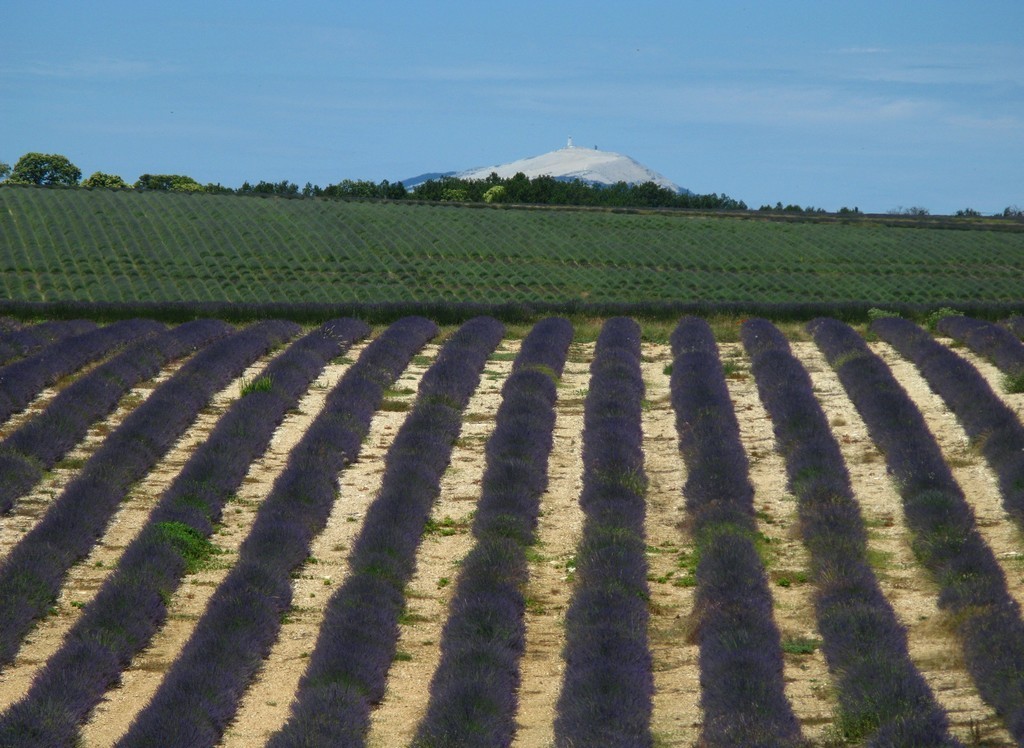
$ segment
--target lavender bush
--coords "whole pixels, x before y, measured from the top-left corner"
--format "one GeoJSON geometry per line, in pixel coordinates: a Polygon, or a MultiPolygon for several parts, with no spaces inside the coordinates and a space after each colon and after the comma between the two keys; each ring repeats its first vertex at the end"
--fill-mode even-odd
{"type": "Polygon", "coordinates": [[[36,354],[14,362],[0,369],[0,423],[4,422],[14,413],[22,409],[45,387],[78,370],[87,363],[107,355],[112,351],[138,340],[153,336],[164,330],[164,326],[151,320],[134,319],[114,323],[108,326],[65,338],[58,343],[46,347],[36,354]]]}
{"type": "Polygon", "coordinates": [[[885,455],[887,468],[900,492],[915,554],[939,585],[939,607],[946,611],[962,642],[965,662],[982,698],[996,709],[1016,741],[1024,741],[1024,629],[1018,604],[1010,597],[1001,568],[976,529],[973,514],[917,408],[880,358],[870,351],[862,338],[851,327],[832,319],[816,319],[807,325],[817,344],[834,369],[869,430],[872,439],[885,455]]]}
{"type": "Polygon", "coordinates": [[[948,316],[939,321],[936,330],[965,344],[974,352],[988,359],[1007,376],[1008,389],[1015,392],[1024,391],[1024,345],[1017,334],[1003,326],[963,316],[948,316]]]}
{"type": "Polygon", "coordinates": [[[166,363],[190,353],[227,333],[232,328],[224,323],[213,320],[198,320],[128,346],[124,351],[79,379],[60,392],[43,412],[23,425],[0,444],[0,514],[8,512],[15,500],[29,491],[53,465],[83,438],[91,425],[112,411],[126,392],[140,381],[155,376],[166,363]]]}
{"type": "Polygon", "coordinates": [[[485,448],[486,464],[473,530],[476,545],[462,561],[442,639],[440,663],[431,681],[429,707],[413,741],[414,746],[509,746],[514,736],[520,661],[524,645],[524,601],[521,589],[528,576],[526,548],[534,542],[540,498],[547,485],[547,466],[553,438],[556,380],[561,374],[573,332],[567,319],[551,318],[537,323],[525,339],[513,364],[513,372],[505,382],[494,430],[485,448]]]}
{"type": "Polygon", "coordinates": [[[85,719],[133,656],[145,646],[166,617],[166,601],[177,588],[186,571],[203,562],[211,547],[208,540],[227,500],[240,485],[252,461],[265,451],[278,425],[330,359],[338,355],[370,331],[364,323],[354,320],[333,320],[306,335],[269,363],[259,376],[271,382],[273,386],[238,399],[223,416],[207,440],[197,448],[160,501],[142,531],[129,546],[118,565],[55,654],[36,677],[27,696],[0,717],[0,744],[14,746],[73,744],[78,724],[85,719]]]}
{"type": "Polygon", "coordinates": [[[194,633],[164,679],[153,700],[137,718],[119,746],[213,746],[236,711],[239,699],[271,646],[291,601],[291,574],[306,560],[313,537],[323,529],[337,496],[337,476],[345,465],[357,458],[373,414],[383,398],[384,389],[393,383],[414,354],[438,331],[435,324],[421,317],[400,319],[371,343],[328,396],[323,408],[290,455],[287,464],[258,511],[252,530],[240,549],[238,563],[217,590],[194,633]]]}
{"type": "Polygon", "coordinates": [[[653,746],[650,729],[653,689],[652,663],[647,641],[648,601],[644,508],[647,481],[643,465],[641,410],[644,388],[640,367],[640,328],[633,320],[621,317],[606,321],[597,340],[584,414],[583,451],[584,476],[580,502],[585,514],[582,536],[577,552],[577,582],[566,615],[565,676],[557,704],[554,728],[556,746],[653,746]]]}
{"type": "Polygon", "coordinates": [[[790,490],[797,496],[801,536],[810,554],[811,574],[815,585],[814,606],[826,661],[836,681],[839,714],[835,724],[846,740],[860,739],[877,746],[949,746],[961,744],[949,736],[947,719],[923,678],[909,658],[905,631],[883,594],[866,557],[866,533],[841,452],[813,392],[810,377],[791,352],[785,337],[769,322],[757,319],[746,322],[741,329],[742,341],[750,357],[761,400],[772,419],[777,448],[785,459],[790,490]]]}
{"type": "Polygon", "coordinates": [[[0,664],[10,664],[22,639],[37,618],[44,614],[58,593],[67,569],[86,555],[133,483],[141,478],[170,448],[214,394],[234,378],[257,357],[294,334],[298,327],[290,322],[262,322],[205,349],[155,391],[103,443],[84,466],[79,476],[55,499],[40,522],[20,540],[0,566],[0,607],[5,613],[0,619],[0,664]]]}
{"type": "Polygon", "coordinates": [[[349,558],[350,575],[328,602],[325,618],[286,725],[268,741],[270,746],[361,745],[368,729],[370,707],[383,697],[387,673],[395,652],[400,614],[404,608],[404,588],[414,572],[416,551],[460,427],[461,412],[478,383],[487,358],[500,341],[505,327],[493,318],[483,317],[468,321],[449,339],[420,383],[416,403],[387,452],[381,489],[369,508],[349,558]]]}
{"type": "Polygon", "coordinates": [[[930,386],[943,400],[960,422],[975,448],[979,449],[997,475],[1004,507],[1018,525],[1024,529],[1024,429],[1013,411],[998,397],[975,367],[935,340],[924,330],[910,322],[899,318],[883,318],[872,324],[872,331],[895,348],[903,356],[915,364],[930,386]]]}
{"type": "Polygon", "coordinates": [[[6,365],[18,359],[36,352],[49,344],[56,343],[70,336],[82,334],[96,328],[95,323],[87,320],[57,320],[44,322],[24,328],[13,327],[0,333],[0,366],[6,365]]]}
{"type": "Polygon", "coordinates": [[[711,328],[702,319],[683,317],[670,339],[675,357],[670,382],[681,452],[688,470],[684,493],[697,554],[695,608],[697,619],[702,708],[704,713],[701,741],[706,746],[793,746],[802,743],[799,725],[783,692],[783,657],[779,633],[772,618],[772,602],[765,573],[755,545],[757,534],[747,460],[711,328]]]}

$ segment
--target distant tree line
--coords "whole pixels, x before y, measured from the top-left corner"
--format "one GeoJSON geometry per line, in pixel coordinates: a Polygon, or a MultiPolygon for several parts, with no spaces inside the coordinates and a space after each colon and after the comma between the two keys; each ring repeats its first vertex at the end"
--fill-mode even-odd
{"type": "MultiPolygon", "coordinates": [[[[172,174],[143,174],[131,185],[119,176],[98,171],[83,180],[81,170],[63,155],[32,152],[22,156],[13,166],[0,161],[0,180],[12,184],[141,190],[295,198],[364,198],[393,200],[412,199],[429,201],[611,207],[681,208],[712,210],[748,210],[747,205],[726,195],[679,193],[650,181],[639,184],[620,182],[610,185],[596,185],[577,179],[567,180],[545,175],[531,178],[520,172],[504,179],[493,172],[485,179],[473,180],[447,176],[425,181],[410,191],[400,182],[356,180],[347,179],[322,187],[308,182],[302,187],[289,181],[244,183],[236,189],[216,183],[202,184],[189,176],[172,174]]],[[[778,202],[775,206],[761,205],[758,211],[812,214],[825,214],[826,209],[778,202]]],[[[930,211],[920,207],[893,209],[892,214],[927,216],[930,211]]],[[[1024,218],[1024,210],[1014,205],[995,215],[1012,218],[1024,218]]],[[[955,213],[961,217],[980,217],[979,211],[968,208],[955,213]]],[[[861,214],[859,208],[842,207],[838,214],[861,214]]]]}
{"type": "Polygon", "coordinates": [[[691,208],[726,210],[747,210],[747,205],[726,195],[679,193],[650,181],[637,184],[620,182],[610,185],[593,185],[577,179],[565,180],[546,175],[530,178],[521,172],[504,179],[493,172],[484,180],[471,180],[448,176],[426,181],[415,187],[415,198],[420,199],[442,201],[614,207],[691,208]]]}
{"type": "Polygon", "coordinates": [[[303,188],[290,181],[250,183],[246,181],[237,189],[214,183],[203,185],[189,176],[172,174],[143,174],[131,185],[118,175],[96,172],[84,180],[80,170],[65,157],[55,154],[27,153],[12,168],[0,162],[0,177],[10,183],[55,186],[126,189],[295,198],[313,197],[332,198],[365,198],[398,200],[412,198],[419,200],[478,203],[506,203],[611,207],[648,207],[746,210],[746,205],[725,195],[712,194],[708,195],[680,194],[651,182],[632,184],[621,182],[608,186],[593,185],[579,180],[566,181],[547,176],[528,178],[523,172],[504,179],[493,173],[484,180],[469,180],[450,177],[428,180],[410,191],[400,182],[356,180],[347,179],[323,187],[307,182],[303,188]]]}

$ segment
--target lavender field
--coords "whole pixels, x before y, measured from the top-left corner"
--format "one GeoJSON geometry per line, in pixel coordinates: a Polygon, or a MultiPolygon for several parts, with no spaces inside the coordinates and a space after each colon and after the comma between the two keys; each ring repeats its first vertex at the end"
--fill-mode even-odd
{"type": "Polygon", "coordinates": [[[781,329],[763,319],[716,325],[691,317],[665,327],[617,317],[577,326],[557,316],[514,329],[486,316],[443,329],[424,317],[409,317],[379,329],[345,317],[311,328],[277,320],[236,327],[209,319],[168,328],[156,322],[0,324],[0,643],[0,746],[593,746],[1016,745],[1024,741],[1024,390],[1019,320],[1001,326],[952,316],[931,329],[886,317],[859,331],[830,318],[781,329]]]}

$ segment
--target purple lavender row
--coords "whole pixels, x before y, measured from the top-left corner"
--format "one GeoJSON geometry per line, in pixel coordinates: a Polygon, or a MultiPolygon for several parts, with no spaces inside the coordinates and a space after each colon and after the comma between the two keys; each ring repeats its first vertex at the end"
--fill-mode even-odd
{"type": "Polygon", "coordinates": [[[646,480],[642,446],[641,416],[644,387],[640,367],[640,329],[635,321],[620,316],[606,321],[599,334],[591,367],[591,379],[584,412],[583,451],[583,485],[580,501],[584,514],[582,537],[577,550],[577,581],[566,615],[565,671],[554,723],[555,746],[653,746],[650,724],[653,690],[652,662],[647,637],[649,591],[647,585],[646,547],[644,529],[646,480]]]}
{"type": "Polygon", "coordinates": [[[133,319],[113,323],[108,326],[66,338],[55,344],[51,344],[33,356],[19,360],[0,369],[0,422],[6,421],[12,414],[21,410],[45,387],[74,372],[90,362],[107,355],[114,350],[141,339],[153,336],[165,330],[164,325],[151,320],[133,319]]]}
{"type": "Polygon", "coordinates": [[[323,623],[306,672],[300,682],[287,724],[269,740],[269,746],[363,745],[368,728],[370,708],[382,699],[388,670],[396,649],[400,615],[404,608],[404,588],[414,572],[416,552],[454,442],[460,430],[462,411],[477,385],[487,358],[504,335],[504,325],[491,317],[478,317],[462,325],[443,347],[437,359],[422,378],[415,405],[388,450],[380,491],[372,502],[349,558],[350,575],[328,602],[323,623]]]}
{"type": "Polygon", "coordinates": [[[967,345],[972,351],[990,360],[1007,378],[1007,389],[1012,392],[1024,391],[1024,344],[1016,334],[1003,326],[963,316],[949,316],[940,320],[936,327],[939,332],[967,345]]]}
{"type": "Polygon", "coordinates": [[[29,327],[4,330],[0,335],[0,365],[5,365],[39,350],[48,345],[58,342],[67,337],[84,333],[96,328],[95,323],[87,320],[58,320],[44,322],[29,327]]]}
{"type": "Polygon", "coordinates": [[[670,338],[675,358],[671,378],[671,393],[682,455],[688,472],[684,493],[697,553],[695,605],[703,719],[701,744],[709,746],[800,746],[801,730],[784,693],[783,656],[779,632],[773,620],[771,596],[764,568],[755,545],[757,531],[748,464],[712,331],[705,321],[689,316],[682,319],[670,338]]]}
{"type": "Polygon", "coordinates": [[[231,406],[202,445],[194,452],[166,492],[136,539],[129,545],[116,568],[65,639],[61,647],[37,675],[27,696],[0,717],[0,744],[7,746],[74,745],[78,727],[127,665],[148,642],[166,618],[166,600],[174,593],[186,571],[201,563],[210,547],[208,540],[227,500],[242,482],[252,462],[266,450],[276,428],[330,359],[347,351],[352,343],[370,332],[363,322],[344,319],[328,322],[296,342],[267,365],[254,381],[269,381],[270,388],[250,391],[231,406]]]}
{"type": "Polygon", "coordinates": [[[895,348],[900,354],[914,363],[928,383],[930,388],[939,395],[961,423],[973,445],[979,448],[998,478],[1004,508],[1019,526],[1024,528],[1024,429],[1014,413],[996,394],[974,366],[938,342],[924,330],[911,322],[898,318],[884,318],[874,321],[870,329],[895,348]]]}
{"type": "Polygon", "coordinates": [[[982,698],[995,708],[1016,741],[1024,741],[1024,632],[1018,605],[1008,593],[1004,575],[993,554],[976,529],[973,513],[920,413],[884,363],[851,327],[832,319],[816,319],[807,325],[817,344],[835,370],[868,429],[872,439],[885,456],[887,468],[900,492],[915,554],[939,585],[939,607],[946,611],[962,642],[965,662],[982,698]]]}
{"type": "Polygon", "coordinates": [[[1019,339],[1024,338],[1024,316],[1014,315],[1007,319],[1005,323],[1006,327],[1018,337],[1019,339]]]}
{"type": "Polygon", "coordinates": [[[239,550],[239,561],[217,589],[191,637],[165,677],[151,703],[140,713],[118,746],[213,746],[237,711],[238,702],[278,635],[282,617],[291,605],[291,574],[307,560],[312,539],[324,528],[337,497],[339,472],[357,458],[373,415],[382,400],[384,390],[394,382],[416,352],[439,331],[434,323],[419,316],[398,320],[368,346],[328,396],[322,410],[290,454],[287,465],[260,506],[251,531],[239,550]]]}
{"type": "Polygon", "coordinates": [[[279,320],[256,324],[203,350],[156,390],[112,432],[84,466],[79,476],[55,499],[40,522],[20,540],[0,567],[0,634],[0,665],[11,663],[20,642],[37,618],[43,615],[59,591],[68,568],[85,557],[134,482],[142,478],[172,446],[214,394],[242,372],[256,358],[295,334],[299,326],[279,320]]]}
{"type": "Polygon", "coordinates": [[[223,322],[207,319],[186,323],[155,337],[138,341],[107,362],[82,377],[60,392],[41,414],[25,424],[0,444],[0,514],[8,512],[16,499],[28,492],[51,467],[84,437],[90,425],[111,412],[125,393],[138,382],[155,376],[166,363],[186,355],[227,334],[231,328],[223,322]]]}
{"type": "Polygon", "coordinates": [[[431,682],[428,710],[417,731],[413,746],[509,746],[514,738],[520,661],[524,648],[525,635],[523,586],[528,578],[526,548],[534,542],[540,498],[547,485],[547,464],[553,441],[555,390],[574,331],[566,319],[550,318],[537,323],[524,340],[503,390],[494,430],[485,447],[486,465],[473,530],[476,545],[463,560],[442,636],[440,662],[431,682]]]}
{"type": "Polygon", "coordinates": [[[948,735],[948,719],[908,655],[906,633],[884,595],[867,560],[866,531],[839,446],[814,395],[810,377],[792,353],[785,337],[766,320],[750,320],[741,327],[741,338],[749,356],[761,399],[772,420],[777,448],[785,459],[790,490],[797,496],[801,536],[809,552],[812,577],[815,585],[814,604],[825,659],[836,681],[839,711],[836,727],[846,741],[858,740],[876,746],[954,746],[962,744],[948,735]]]}

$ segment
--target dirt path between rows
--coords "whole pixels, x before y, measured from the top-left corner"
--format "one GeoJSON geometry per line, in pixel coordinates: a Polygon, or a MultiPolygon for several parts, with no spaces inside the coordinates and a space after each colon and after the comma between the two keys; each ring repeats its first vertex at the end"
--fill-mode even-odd
{"type": "Polygon", "coordinates": [[[521,680],[517,718],[518,729],[513,745],[517,748],[535,748],[550,745],[553,738],[553,720],[563,672],[564,618],[572,590],[571,581],[576,550],[582,532],[583,514],[578,502],[582,484],[582,452],[583,406],[589,383],[589,365],[594,349],[593,343],[572,343],[558,389],[552,451],[549,459],[547,491],[541,496],[536,545],[529,552],[529,579],[526,589],[526,645],[521,664],[521,680]]]}
{"type": "Polygon", "coordinates": [[[648,635],[653,664],[655,690],[652,714],[652,731],[659,746],[690,746],[698,739],[702,720],[699,699],[698,649],[692,634],[694,588],[680,564],[692,550],[692,543],[684,527],[685,503],[682,490],[686,477],[685,465],[680,453],[670,390],[670,370],[666,369],[673,360],[670,346],[645,343],[642,348],[642,372],[645,385],[645,397],[642,417],[645,469],[648,481],[645,524],[650,604],[648,635]]]}

